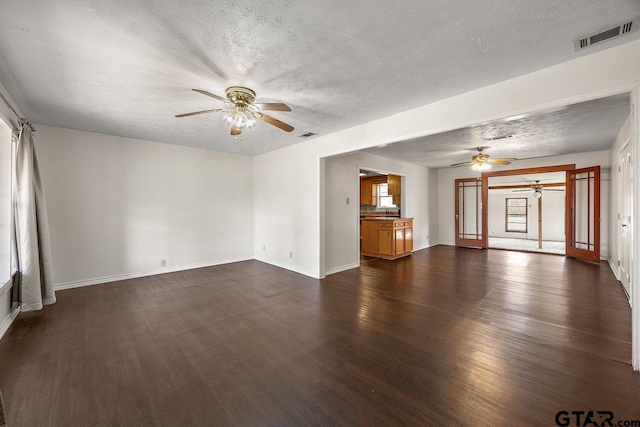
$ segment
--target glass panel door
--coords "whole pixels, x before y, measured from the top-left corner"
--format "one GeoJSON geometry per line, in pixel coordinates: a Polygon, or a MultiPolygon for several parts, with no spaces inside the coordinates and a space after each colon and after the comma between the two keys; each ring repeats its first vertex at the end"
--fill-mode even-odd
{"type": "Polygon", "coordinates": [[[455,180],[455,232],[456,236],[455,240],[456,246],[475,247],[484,247],[482,212],[482,181],[477,178],[472,178],[468,179],[459,179],[455,180]]]}
{"type": "Polygon", "coordinates": [[[593,262],[600,262],[600,166],[592,167],[567,171],[566,224],[566,256],[593,262]]]}

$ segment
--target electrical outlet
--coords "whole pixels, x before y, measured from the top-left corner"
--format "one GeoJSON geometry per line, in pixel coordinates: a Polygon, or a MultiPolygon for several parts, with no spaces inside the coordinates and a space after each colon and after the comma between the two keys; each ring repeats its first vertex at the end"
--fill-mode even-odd
{"type": "Polygon", "coordinates": [[[161,266],[164,267],[167,265],[167,261],[166,259],[162,259],[161,262],[161,266]]]}
{"type": "Polygon", "coordinates": [[[291,251],[289,255],[290,255],[290,258],[294,257],[293,256],[293,254],[291,251]]]}
{"type": "Polygon", "coordinates": [[[263,245],[263,251],[266,251],[266,245],[263,245]]]}
{"type": "Polygon", "coordinates": [[[429,234],[426,235],[426,240],[429,241],[429,234]]]}
{"type": "Polygon", "coordinates": [[[348,196],[346,199],[346,204],[349,205],[350,203],[350,199],[348,196]]]}

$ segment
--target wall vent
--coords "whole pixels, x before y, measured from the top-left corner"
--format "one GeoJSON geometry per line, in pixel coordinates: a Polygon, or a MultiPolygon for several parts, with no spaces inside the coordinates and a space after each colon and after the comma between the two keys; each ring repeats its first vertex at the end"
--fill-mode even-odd
{"type": "Polygon", "coordinates": [[[640,22],[640,15],[630,20],[618,24],[611,28],[601,30],[579,38],[574,40],[575,51],[586,48],[592,45],[636,31],[638,29],[640,22]]]}
{"type": "Polygon", "coordinates": [[[299,136],[299,137],[304,138],[306,138],[317,135],[317,133],[311,132],[307,132],[307,133],[300,135],[299,136]]]}

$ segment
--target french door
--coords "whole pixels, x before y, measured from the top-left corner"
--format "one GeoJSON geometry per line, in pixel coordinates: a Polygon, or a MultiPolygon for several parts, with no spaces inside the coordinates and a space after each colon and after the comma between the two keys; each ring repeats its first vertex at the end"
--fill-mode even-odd
{"type": "Polygon", "coordinates": [[[483,191],[482,180],[478,178],[471,178],[467,179],[455,179],[455,242],[456,246],[474,247],[486,247],[484,236],[483,221],[483,191]]]}
{"type": "Polygon", "coordinates": [[[600,262],[600,165],[586,168],[571,170],[566,171],[566,248],[566,256],[592,262],[600,262]]]}

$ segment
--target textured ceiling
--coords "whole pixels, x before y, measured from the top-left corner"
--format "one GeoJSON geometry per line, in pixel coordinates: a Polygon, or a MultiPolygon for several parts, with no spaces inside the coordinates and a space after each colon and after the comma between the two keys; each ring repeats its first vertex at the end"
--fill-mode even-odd
{"type": "Polygon", "coordinates": [[[624,94],[571,105],[551,111],[533,112],[522,117],[516,116],[408,141],[400,142],[383,147],[363,150],[371,154],[434,168],[448,167],[452,164],[469,161],[476,152],[476,147],[486,147],[484,152],[494,158],[504,157],[522,159],[603,150],[608,150],[630,113],[630,95],[624,94]],[[513,136],[506,139],[490,140],[494,138],[509,135],[513,136]]]}
{"type": "Polygon", "coordinates": [[[303,141],[297,136],[308,131],[327,134],[572,59],[640,37],[640,31],[575,53],[573,43],[575,38],[640,15],[640,2],[633,0],[446,1],[393,0],[389,1],[356,0],[345,2],[311,1],[228,0],[220,1],[62,0],[46,2],[39,0],[3,0],[0,5],[0,79],[29,120],[36,123],[253,155],[303,141]],[[190,90],[194,87],[220,94],[231,85],[245,85],[256,90],[259,100],[286,102],[294,111],[272,115],[296,127],[290,135],[263,122],[243,135],[242,142],[233,139],[217,114],[175,119],[175,114],[218,107],[218,102],[190,90]]]}

